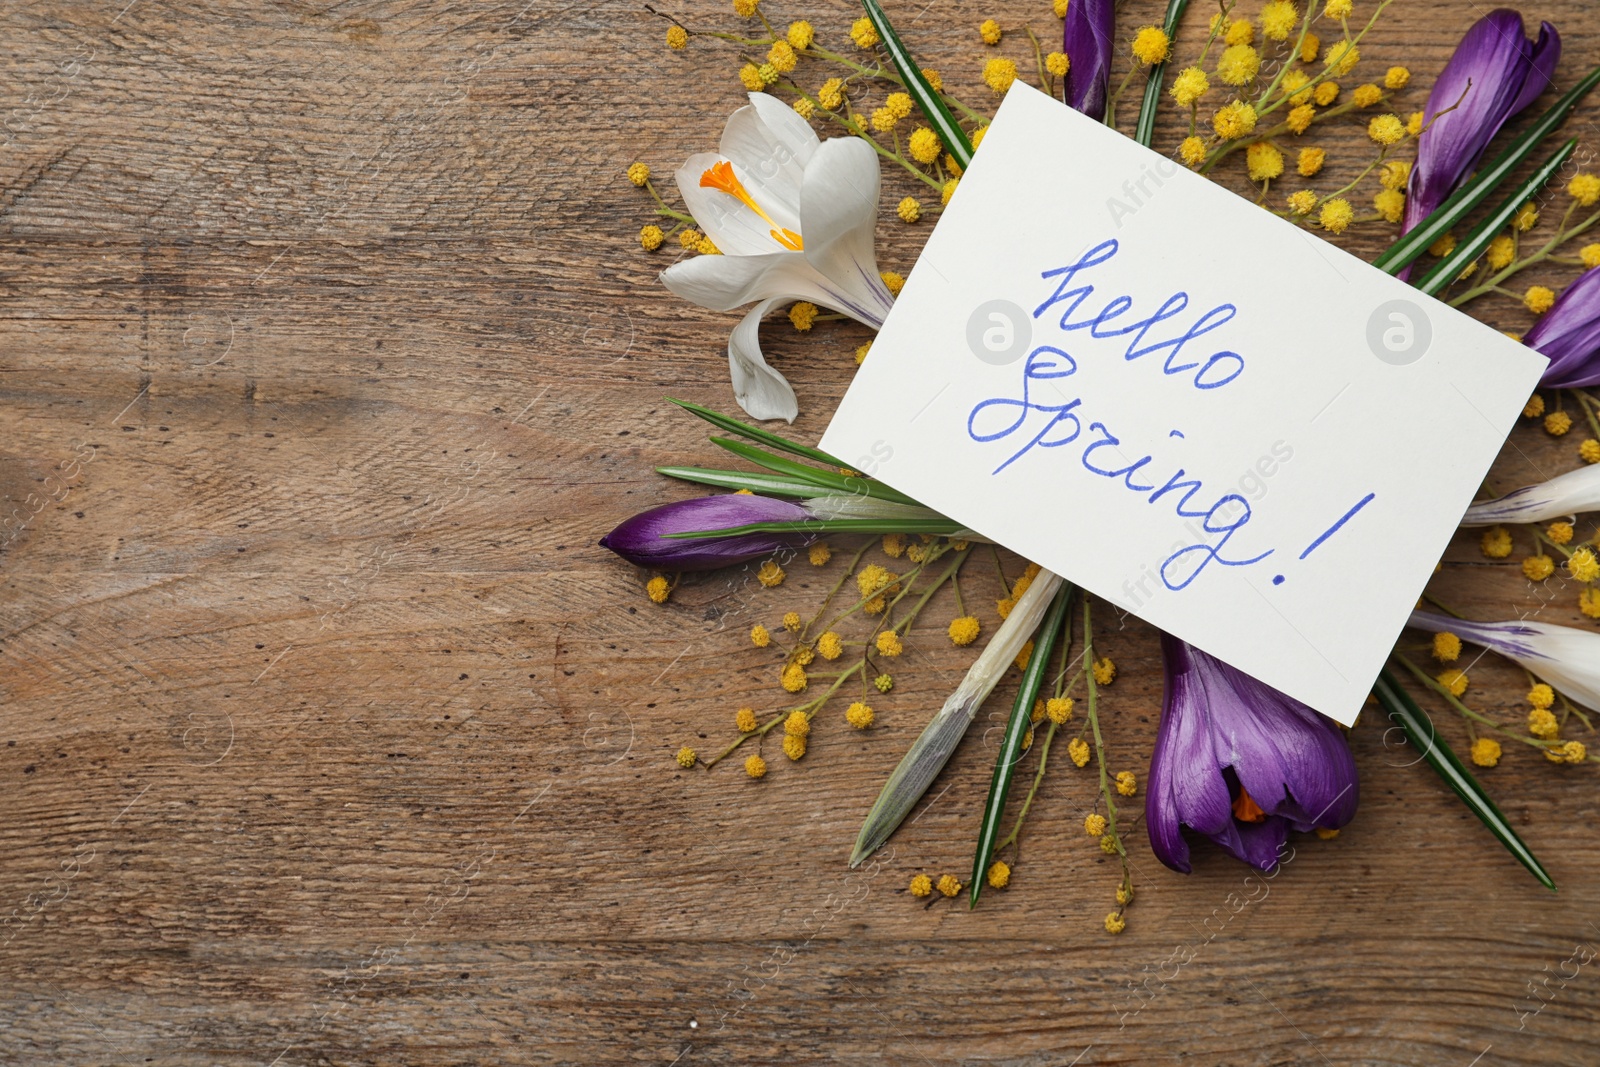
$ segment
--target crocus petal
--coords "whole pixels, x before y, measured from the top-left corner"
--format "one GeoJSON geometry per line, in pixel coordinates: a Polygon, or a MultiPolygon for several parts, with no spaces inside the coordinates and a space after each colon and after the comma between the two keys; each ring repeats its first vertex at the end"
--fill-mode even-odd
{"type": "Polygon", "coordinates": [[[1103,119],[1106,107],[1113,43],[1115,6],[1113,0],[1075,0],[1067,6],[1063,30],[1063,50],[1070,60],[1069,70],[1063,80],[1064,99],[1069,106],[1097,120],[1103,119]]]}
{"type": "MultiPolygon", "coordinates": [[[[701,175],[724,158],[714,153],[701,153],[690,157],[675,175],[680,195],[697,224],[725,255],[736,256],[759,255],[783,251],[785,247],[772,234],[773,225],[762,218],[737,198],[724,191],[699,185],[701,175]]],[[[783,201],[740,165],[734,163],[734,173],[776,224],[792,230],[799,230],[798,200],[783,201]]]]}
{"type": "Polygon", "coordinates": [[[762,317],[785,298],[763,300],[752,308],[731,333],[728,347],[730,371],[735,398],[744,411],[758,420],[783,419],[791,423],[798,414],[798,403],[793,389],[782,375],[767,364],[759,345],[759,327],[762,317]]]}
{"type": "Polygon", "coordinates": [[[880,326],[894,300],[880,278],[873,250],[880,178],[876,152],[858,138],[834,138],[822,144],[806,166],[800,208],[805,260],[818,274],[831,282],[837,294],[836,308],[868,325],[880,326]]]}
{"type": "Polygon", "coordinates": [[[812,540],[811,535],[760,533],[701,539],[668,539],[667,534],[731,528],[758,522],[801,521],[808,517],[804,509],[787,501],[751,494],[726,494],[674,502],[627,518],[598,543],[635,564],[665,570],[691,570],[721,567],[764,556],[812,540]]]}
{"type": "Polygon", "coordinates": [[[1162,637],[1166,682],[1162,716],[1147,787],[1147,824],[1153,850],[1162,863],[1181,871],[1189,870],[1188,847],[1180,832],[1183,826],[1207,836],[1237,858],[1265,870],[1273,865],[1289,828],[1339,827],[1353,818],[1358,801],[1357,771],[1338,727],[1303,704],[1165,633],[1162,637]],[[1231,776],[1267,815],[1262,823],[1243,823],[1233,817],[1231,776]]]}
{"type": "Polygon", "coordinates": [[[791,108],[765,93],[750,93],[750,106],[735,111],[726,125],[719,146],[722,154],[792,210],[797,210],[801,185],[806,165],[821,143],[810,125],[791,108]]]}
{"type": "Polygon", "coordinates": [[[1570,627],[1521,620],[1485,623],[1459,619],[1419,611],[1412,613],[1407,625],[1430,632],[1450,632],[1465,640],[1485,646],[1510,659],[1542,678],[1570,699],[1591,709],[1600,711],[1600,633],[1570,627]]]}
{"type": "Polygon", "coordinates": [[[1543,483],[1518,489],[1497,499],[1471,505],[1461,521],[1461,526],[1476,527],[1515,522],[1538,522],[1600,509],[1600,464],[1582,467],[1555,477],[1543,483]]]}
{"type": "Polygon", "coordinates": [[[1485,149],[1503,124],[1534,100],[1549,83],[1549,74],[1560,54],[1560,37],[1549,23],[1542,24],[1538,44],[1527,41],[1519,12],[1500,8],[1483,17],[1467,31],[1431,91],[1423,113],[1424,123],[1408,188],[1404,230],[1409,230],[1427,216],[1474,170],[1485,149]]]}
{"type": "Polygon", "coordinates": [[[727,311],[755,301],[782,298],[805,300],[842,311],[844,299],[832,284],[809,266],[803,256],[796,252],[775,252],[757,256],[699,255],[675,263],[660,275],[660,280],[675,295],[712,310],[727,311]]]}
{"type": "Polygon", "coordinates": [[[1600,384],[1600,267],[1586,272],[1563,291],[1552,306],[1523,337],[1523,343],[1547,356],[1551,361],[1541,378],[1541,385],[1550,388],[1574,388],[1600,384]]]}

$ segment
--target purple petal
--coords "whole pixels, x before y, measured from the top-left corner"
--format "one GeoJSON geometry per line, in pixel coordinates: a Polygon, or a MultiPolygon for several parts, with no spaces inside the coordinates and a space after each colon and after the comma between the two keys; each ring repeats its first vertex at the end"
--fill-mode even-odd
{"type": "Polygon", "coordinates": [[[1418,140],[1417,156],[1409,182],[1404,229],[1410,230],[1437,207],[1473,171],[1486,148],[1503,123],[1527,106],[1549,83],[1549,75],[1560,53],[1560,37],[1549,23],[1542,24],[1537,46],[1525,39],[1521,14],[1509,9],[1498,9],[1483,17],[1467,31],[1431,91],[1423,113],[1424,129],[1418,140]]]}
{"type": "Polygon", "coordinates": [[[1289,828],[1340,827],[1353,818],[1358,800],[1357,771],[1339,727],[1302,703],[1165,633],[1162,638],[1166,683],[1162,716],[1147,786],[1147,825],[1153,850],[1165,865],[1187,872],[1189,855],[1182,827],[1203,834],[1240,859],[1264,869],[1270,868],[1289,828]],[[1261,824],[1245,824],[1232,817],[1232,800],[1242,786],[1269,817],[1261,824]]]}
{"type": "Polygon", "coordinates": [[[1113,43],[1115,6],[1112,0],[1071,0],[1065,15],[1063,33],[1063,49],[1069,60],[1069,69],[1063,81],[1064,100],[1069,106],[1097,120],[1105,118],[1113,43]]]}
{"type": "Polygon", "coordinates": [[[1600,384],[1600,267],[1586,272],[1560,295],[1554,304],[1524,335],[1523,343],[1551,359],[1539,383],[1547,388],[1571,388],[1600,384]]]}
{"type": "Polygon", "coordinates": [[[806,533],[752,533],[719,538],[667,539],[667,534],[732,528],[759,522],[798,522],[810,517],[803,507],[783,500],[751,494],[727,494],[679,501],[651,509],[627,519],[600,540],[599,544],[637,565],[667,570],[709,569],[734,564],[809,542],[814,536],[806,533]]]}

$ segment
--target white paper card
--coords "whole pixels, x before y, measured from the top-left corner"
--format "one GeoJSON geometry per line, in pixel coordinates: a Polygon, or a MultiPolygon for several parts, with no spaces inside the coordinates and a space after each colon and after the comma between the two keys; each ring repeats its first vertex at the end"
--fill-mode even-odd
{"type": "Polygon", "coordinates": [[[825,451],[1343,723],[1351,724],[1459,520],[1542,373],[1544,357],[1018,81],[1009,93],[820,444],[825,451]]]}

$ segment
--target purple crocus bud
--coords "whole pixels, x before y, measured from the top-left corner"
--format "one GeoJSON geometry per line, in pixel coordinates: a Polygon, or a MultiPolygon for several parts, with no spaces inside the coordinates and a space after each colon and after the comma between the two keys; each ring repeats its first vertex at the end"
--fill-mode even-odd
{"type": "Polygon", "coordinates": [[[1576,388],[1600,384],[1600,267],[1586,272],[1564,290],[1555,302],[1523,337],[1523,343],[1547,356],[1550,361],[1541,378],[1540,385],[1550,388],[1576,388]]]}
{"type": "Polygon", "coordinates": [[[1559,35],[1550,23],[1542,22],[1537,43],[1525,38],[1521,13],[1508,9],[1497,9],[1484,16],[1466,32],[1432,89],[1423,113],[1423,126],[1409,183],[1403,229],[1409,231],[1431,213],[1475,168],[1491,140],[1506,121],[1527,107],[1548,87],[1561,50],[1559,35]]]}
{"type": "Polygon", "coordinates": [[[1063,49],[1069,60],[1069,68],[1063,83],[1064,99],[1069,106],[1097,120],[1103,120],[1107,104],[1114,31],[1114,0],[1071,0],[1064,15],[1063,49]]]}
{"type": "Polygon", "coordinates": [[[625,520],[598,542],[635,565],[670,571],[710,569],[740,563],[814,540],[813,534],[759,532],[707,538],[667,538],[668,534],[735,528],[753,523],[803,521],[812,517],[803,507],[788,501],[752,494],[726,494],[685,500],[656,507],[625,520]]]}
{"type": "Polygon", "coordinates": [[[1289,829],[1339,828],[1354,816],[1358,800],[1357,773],[1351,753],[1337,725],[1300,702],[1169,635],[1161,635],[1166,683],[1162,715],[1148,779],[1146,821],[1153,852],[1165,865],[1181,872],[1190,872],[1189,847],[1183,827],[1205,835],[1235,857],[1264,871],[1278,863],[1289,829]]]}

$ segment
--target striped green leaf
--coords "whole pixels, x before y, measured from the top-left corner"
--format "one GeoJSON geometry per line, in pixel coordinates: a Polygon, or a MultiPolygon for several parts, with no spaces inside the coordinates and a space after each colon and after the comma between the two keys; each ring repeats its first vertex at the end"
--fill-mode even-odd
{"type": "Polygon", "coordinates": [[[1415,260],[1438,239],[1459,223],[1509,177],[1565,119],[1575,107],[1600,81],[1600,67],[1597,67],[1552,106],[1509,146],[1459,187],[1418,225],[1406,233],[1374,261],[1374,265],[1395,275],[1415,260]]]}
{"type": "Polygon", "coordinates": [[[1022,742],[1031,725],[1031,711],[1046,672],[1050,652],[1059,634],[1073,588],[1070,584],[1063,582],[1048,613],[1034,636],[1033,650],[1018,691],[997,758],[982,818],[969,888],[969,907],[975,907],[979,900],[987,869],[1001,825],[1015,767],[1023,755],[1022,742]]]}
{"type": "Polygon", "coordinates": [[[834,493],[863,495],[921,507],[920,503],[880,482],[858,476],[847,476],[834,471],[828,471],[772,454],[755,446],[725,438],[711,437],[713,443],[752,463],[794,480],[806,482],[834,493]]]}
{"type": "Polygon", "coordinates": [[[1481,221],[1476,228],[1420,280],[1415,283],[1417,289],[1430,295],[1436,295],[1459,277],[1466,268],[1484,252],[1495,237],[1521,209],[1565,163],[1575,149],[1578,141],[1574,138],[1569,140],[1490,214],[1481,221]]]}
{"type": "Polygon", "coordinates": [[[762,472],[751,472],[688,467],[664,466],[655,468],[657,473],[689,482],[736,490],[745,489],[765,495],[807,499],[818,496],[819,487],[815,483],[762,472]]]}
{"type": "Polygon", "coordinates": [[[973,153],[970,141],[940,96],[925,79],[919,66],[903,45],[877,0],[862,0],[863,6],[905,87],[949,153],[963,170],[970,165],[973,153]]]}
{"type": "Polygon", "coordinates": [[[794,442],[769,431],[746,423],[693,402],[667,397],[669,401],[725,431],[765,445],[835,467],[846,466],[843,462],[820,450],[794,442]]]}
{"type": "Polygon", "coordinates": [[[1408,741],[1485,826],[1539,882],[1555,892],[1557,886],[1479,784],[1446,743],[1437,735],[1432,721],[1391,674],[1386,670],[1381,673],[1372,691],[1392,720],[1401,727],[1408,741]]]}

